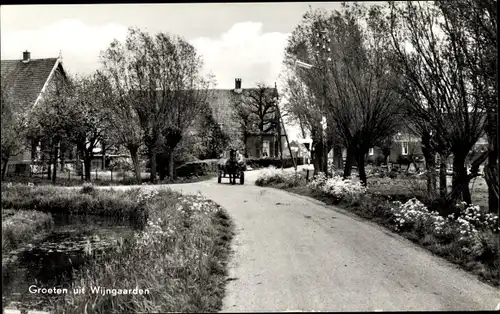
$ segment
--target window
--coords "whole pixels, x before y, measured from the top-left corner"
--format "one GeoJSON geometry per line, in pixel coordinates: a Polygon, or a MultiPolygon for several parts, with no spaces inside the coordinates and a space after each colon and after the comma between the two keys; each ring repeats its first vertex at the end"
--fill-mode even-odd
{"type": "Polygon", "coordinates": [[[374,154],[374,148],[369,148],[369,150],[368,154],[371,156],[375,155],[374,154]]]}
{"type": "Polygon", "coordinates": [[[262,154],[263,152],[263,157],[268,157],[270,156],[270,152],[269,141],[265,140],[267,141],[263,141],[263,147],[262,154]]]}
{"type": "Polygon", "coordinates": [[[402,142],[402,155],[408,155],[408,142],[402,142]]]}

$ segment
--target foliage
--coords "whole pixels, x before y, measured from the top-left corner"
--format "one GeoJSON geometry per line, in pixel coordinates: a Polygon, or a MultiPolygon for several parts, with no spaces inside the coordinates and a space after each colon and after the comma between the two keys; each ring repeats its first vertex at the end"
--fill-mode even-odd
{"type": "Polygon", "coordinates": [[[217,172],[217,158],[212,160],[204,160],[193,162],[186,163],[182,165],[176,169],[176,173],[178,177],[202,176],[204,176],[212,172],[217,172]]]}
{"type": "Polygon", "coordinates": [[[124,44],[114,40],[101,57],[106,75],[112,79],[112,84],[122,97],[131,98],[130,103],[136,114],[137,121],[141,127],[151,164],[151,181],[156,182],[156,154],[164,153],[172,158],[172,153],[184,134],[192,125],[196,117],[207,101],[208,89],[210,82],[200,75],[202,60],[193,46],[179,36],[174,36],[164,33],[159,33],[153,36],[136,28],[130,28],[124,44]]]}
{"type": "Polygon", "coordinates": [[[110,162],[108,169],[113,170],[129,171],[134,169],[134,166],[132,162],[129,158],[119,157],[121,158],[115,158],[112,160],[110,162]]]}
{"type": "MultiPolygon", "coordinates": [[[[294,166],[294,160],[291,159],[293,158],[285,158],[281,159],[276,157],[272,158],[255,158],[251,157],[253,158],[247,158],[245,159],[247,166],[251,166],[249,167],[256,169],[260,168],[264,168],[272,166],[277,168],[281,168],[282,164],[284,168],[289,168],[294,166]]],[[[295,158],[295,162],[299,165],[303,165],[303,159],[301,158],[295,158]]]]}
{"type": "MultiPolygon", "coordinates": [[[[395,91],[394,87],[398,82],[397,74],[391,70],[387,52],[388,40],[378,22],[381,15],[380,7],[375,5],[368,8],[356,4],[354,5],[343,5],[342,12],[336,11],[329,14],[325,12],[311,12],[305,16],[303,23],[297,30],[297,37],[290,41],[288,49],[290,61],[297,60],[299,53],[309,60],[303,60],[312,64],[313,68],[296,73],[296,78],[288,82],[294,94],[301,93],[299,100],[309,99],[301,104],[308,106],[302,109],[300,103],[295,104],[293,109],[299,117],[304,117],[306,121],[310,120],[321,121],[322,116],[326,116],[328,133],[338,138],[347,149],[347,161],[345,165],[344,177],[350,176],[353,160],[358,162],[361,181],[366,185],[366,176],[364,172],[364,158],[370,147],[378,146],[398,128],[402,115],[400,103],[402,99],[395,91]],[[324,30],[328,43],[318,42],[317,35],[324,30]],[[316,53],[316,45],[325,47],[323,51],[316,53]],[[319,104],[319,100],[324,100],[324,104],[319,104]],[[306,110],[314,112],[309,115],[306,110]]],[[[312,136],[321,137],[321,131],[315,122],[310,121],[312,136]]]]}
{"type": "MultiPolygon", "coordinates": [[[[391,43],[394,60],[393,64],[395,71],[400,71],[403,77],[399,92],[407,99],[407,111],[415,123],[431,134],[437,145],[432,146],[446,157],[451,151],[454,157],[453,168],[454,168],[453,191],[447,196],[451,202],[461,197],[467,202],[472,203],[468,184],[473,176],[468,175],[465,166],[466,156],[484,132],[486,124],[484,104],[492,102],[488,79],[480,69],[486,69],[485,62],[488,55],[480,41],[482,36],[476,27],[470,28],[469,20],[461,19],[453,12],[454,8],[443,1],[425,3],[408,1],[400,3],[390,2],[389,32],[392,39],[391,43]]],[[[462,1],[456,8],[465,8],[462,1]]],[[[481,163],[482,155],[477,161],[481,163]]]]}
{"type": "Polygon", "coordinates": [[[226,265],[228,260],[233,227],[232,223],[225,212],[216,204],[200,196],[183,196],[168,190],[145,195],[150,208],[150,214],[146,227],[133,238],[118,245],[115,251],[94,263],[90,263],[86,269],[75,273],[74,286],[99,286],[120,288],[135,287],[149,290],[149,294],[130,294],[117,297],[111,294],[104,295],[87,293],[65,295],[65,299],[59,299],[53,304],[56,312],[78,312],[89,311],[99,313],[122,312],[214,312],[220,310],[227,273],[226,265]]]}
{"type": "Polygon", "coordinates": [[[345,198],[356,199],[367,192],[367,189],[359,181],[353,180],[349,178],[345,179],[340,176],[336,175],[331,178],[327,178],[324,173],[320,173],[313,177],[308,187],[315,191],[319,191],[332,197],[337,201],[340,201],[345,198]]]}
{"type": "Polygon", "coordinates": [[[1,105],[1,144],[2,166],[2,181],[5,177],[5,174],[7,170],[7,164],[10,158],[18,155],[22,152],[26,145],[27,127],[27,117],[26,112],[20,112],[14,109],[23,105],[14,103],[9,92],[7,90],[5,82],[2,82],[1,105]]]}
{"type": "Polygon", "coordinates": [[[230,139],[229,135],[224,132],[219,124],[215,120],[210,109],[204,116],[203,119],[200,130],[200,143],[202,150],[198,157],[201,159],[209,159],[218,158],[226,149],[229,143],[230,139]]]}
{"type": "Polygon", "coordinates": [[[298,186],[299,184],[304,178],[303,174],[285,170],[276,169],[273,165],[262,171],[259,176],[255,182],[256,186],[266,186],[274,184],[282,184],[286,187],[291,187],[298,186]]]}
{"type": "MultiPolygon", "coordinates": [[[[47,186],[37,187],[33,187],[22,185],[13,185],[12,187],[3,189],[1,202],[2,208],[8,208],[18,210],[35,210],[52,213],[75,214],[87,214],[107,216],[113,216],[124,219],[130,219],[139,223],[144,222],[148,211],[136,201],[138,197],[139,189],[125,192],[102,190],[91,193],[82,193],[78,190],[69,190],[62,188],[47,186]]],[[[84,187],[83,190],[89,190],[89,187],[84,187]]]]}

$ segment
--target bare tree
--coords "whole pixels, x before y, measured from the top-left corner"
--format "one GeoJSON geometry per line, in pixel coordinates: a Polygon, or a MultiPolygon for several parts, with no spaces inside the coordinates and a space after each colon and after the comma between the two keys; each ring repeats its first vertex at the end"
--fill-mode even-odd
{"type": "Polygon", "coordinates": [[[330,80],[328,87],[328,108],[331,119],[335,122],[336,130],[347,150],[347,157],[344,172],[344,177],[349,177],[351,173],[352,161],[356,161],[361,181],[366,185],[365,157],[371,147],[378,146],[399,128],[402,118],[401,104],[403,100],[395,91],[395,87],[398,83],[398,78],[390,67],[390,61],[387,57],[387,39],[384,35],[384,29],[379,22],[381,12],[379,6],[372,6],[368,9],[358,5],[345,5],[342,13],[336,11],[331,17],[331,22],[329,30],[332,34],[332,61],[329,66],[330,80]],[[367,26],[362,26],[361,21],[365,21],[367,26]]]}
{"type": "Polygon", "coordinates": [[[442,144],[449,144],[453,157],[453,191],[447,197],[450,204],[461,195],[467,203],[471,202],[469,183],[470,179],[476,175],[479,164],[484,160],[486,156],[482,156],[473,163],[473,175],[468,174],[465,165],[466,156],[482,134],[484,127],[484,111],[481,107],[481,96],[484,92],[484,86],[472,76],[470,70],[467,65],[464,51],[468,49],[464,31],[452,23],[448,17],[442,14],[441,9],[430,3],[413,2],[397,3],[391,2],[391,41],[395,56],[394,65],[403,70],[405,80],[414,101],[409,102],[414,115],[427,122],[442,144]]]}
{"type": "Polygon", "coordinates": [[[257,126],[260,137],[260,151],[262,156],[264,135],[271,130],[273,130],[277,127],[276,122],[276,115],[277,113],[276,108],[278,100],[278,97],[275,89],[267,86],[263,83],[257,83],[257,87],[243,91],[242,102],[239,106],[242,109],[237,111],[245,115],[245,111],[249,113],[248,118],[251,119],[253,118],[257,126]],[[243,105],[246,108],[242,108],[243,105]]]}
{"type": "Polygon", "coordinates": [[[333,131],[335,122],[326,114],[325,97],[326,90],[325,85],[325,67],[319,56],[315,54],[315,47],[318,43],[312,40],[323,28],[324,24],[329,24],[327,11],[320,9],[304,13],[303,19],[290,36],[285,52],[284,64],[288,72],[285,81],[284,90],[288,100],[284,107],[289,113],[291,119],[298,121],[302,131],[308,131],[313,141],[311,147],[315,172],[327,172],[326,152],[330,150],[336,138],[333,131]],[[313,65],[313,68],[305,70],[296,69],[296,61],[304,62],[313,65]],[[323,116],[327,118],[327,126],[329,130],[325,139],[322,123],[323,116]]]}
{"type": "Polygon", "coordinates": [[[461,36],[456,36],[459,43],[467,65],[471,72],[471,79],[475,81],[475,85],[481,85],[485,89],[475,97],[479,97],[486,113],[485,131],[489,141],[487,163],[484,169],[488,190],[489,208],[491,212],[496,212],[498,208],[499,191],[498,176],[498,135],[497,131],[498,125],[498,109],[497,105],[498,97],[496,70],[497,66],[497,0],[478,1],[474,0],[461,0],[451,3],[444,1],[438,1],[437,4],[446,18],[445,28],[448,33],[453,34],[457,31],[466,33],[461,36]]]}
{"type": "Polygon", "coordinates": [[[248,159],[248,149],[247,145],[249,136],[257,131],[256,124],[257,126],[256,116],[252,114],[252,112],[249,107],[243,102],[242,98],[237,96],[233,96],[231,100],[231,104],[234,110],[233,112],[235,118],[238,123],[238,129],[241,135],[241,139],[243,144],[244,152],[244,156],[248,159]]]}
{"type": "Polygon", "coordinates": [[[159,33],[153,36],[136,28],[130,28],[125,44],[114,41],[102,56],[106,71],[119,74],[114,76],[116,85],[126,92],[133,94],[133,107],[143,131],[144,139],[150,159],[151,173],[151,182],[157,182],[157,156],[163,153],[167,155],[170,175],[173,175],[173,151],[182,138],[183,134],[192,124],[203,105],[207,100],[209,81],[200,76],[202,61],[193,47],[182,38],[163,33],[159,33]]]}

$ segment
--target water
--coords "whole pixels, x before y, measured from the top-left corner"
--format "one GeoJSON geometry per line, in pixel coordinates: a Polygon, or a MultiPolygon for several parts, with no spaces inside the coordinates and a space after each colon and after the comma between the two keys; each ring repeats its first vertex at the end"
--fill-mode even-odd
{"type": "Polygon", "coordinates": [[[90,247],[92,252],[98,254],[112,249],[118,240],[132,235],[136,230],[128,221],[119,221],[111,218],[95,216],[83,216],[53,215],[55,227],[50,233],[33,239],[32,243],[27,244],[4,256],[2,262],[9,261],[6,267],[2,266],[2,297],[3,308],[7,305],[22,304],[23,307],[41,309],[49,305],[50,298],[56,298],[57,294],[37,293],[32,293],[33,287],[44,288],[70,288],[72,280],[72,272],[85,266],[85,262],[89,262],[90,256],[84,252],[90,247]]]}

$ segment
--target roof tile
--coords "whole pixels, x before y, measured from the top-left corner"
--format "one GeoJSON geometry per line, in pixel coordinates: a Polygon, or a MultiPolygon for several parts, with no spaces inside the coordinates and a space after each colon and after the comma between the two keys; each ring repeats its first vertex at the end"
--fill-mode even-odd
{"type": "Polygon", "coordinates": [[[1,60],[1,70],[2,90],[4,87],[11,96],[14,103],[25,106],[34,104],[50,74],[58,58],[47,58],[45,59],[31,59],[28,63],[24,63],[20,60],[1,60]]]}

